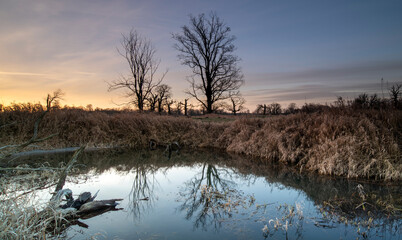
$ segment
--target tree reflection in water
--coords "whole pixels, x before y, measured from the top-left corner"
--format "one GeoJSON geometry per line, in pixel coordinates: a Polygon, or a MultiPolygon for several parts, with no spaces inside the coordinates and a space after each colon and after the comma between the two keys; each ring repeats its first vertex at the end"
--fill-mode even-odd
{"type": "Polygon", "coordinates": [[[219,168],[211,164],[204,163],[202,166],[201,171],[190,180],[186,182],[184,190],[180,192],[180,197],[179,201],[183,201],[178,210],[186,212],[186,219],[189,220],[194,217],[194,228],[201,228],[206,231],[209,227],[213,227],[217,231],[221,227],[222,219],[229,218],[233,215],[230,210],[230,196],[234,196],[236,184],[230,179],[230,175],[227,169],[219,168]]]}
{"type": "MultiPolygon", "coordinates": [[[[191,173],[196,166],[198,171],[190,180],[180,183],[182,188],[179,194],[179,206],[175,210],[185,214],[186,219],[192,222],[194,228],[219,230],[223,226],[236,231],[241,228],[240,224],[247,224],[257,222],[267,237],[288,232],[297,238],[302,238],[306,231],[302,226],[312,226],[324,229],[345,225],[348,231],[358,231],[359,236],[366,236],[375,238],[379,236],[389,236],[393,238],[401,234],[401,202],[402,196],[400,184],[377,184],[340,178],[320,176],[312,173],[299,173],[286,166],[277,165],[273,163],[260,165],[242,156],[222,154],[208,150],[204,152],[200,151],[182,151],[180,155],[175,155],[170,159],[164,158],[163,151],[119,151],[106,154],[102,152],[87,152],[79,164],[85,164],[88,168],[80,168],[78,172],[70,174],[73,180],[89,174],[90,170],[97,175],[114,168],[119,172],[133,176],[128,208],[137,220],[146,215],[155,207],[159,183],[157,177],[171,168],[180,167],[187,167],[191,173]],[[256,179],[264,181],[268,187],[298,192],[305,197],[307,203],[311,202],[315,208],[305,210],[305,219],[299,219],[297,213],[297,204],[290,202],[288,207],[282,203],[260,202],[260,198],[252,205],[252,197],[248,196],[237,190],[238,186],[234,182],[238,182],[242,185],[252,185],[256,179]],[[364,189],[364,198],[357,194],[356,189],[364,189]],[[149,201],[140,201],[146,197],[149,201]],[[320,216],[320,210],[324,216],[320,216]],[[249,209],[239,209],[245,207],[249,209]]],[[[61,161],[57,158],[54,162],[55,166],[61,161]]],[[[50,162],[48,158],[42,161],[50,162]]]]}
{"type": "Polygon", "coordinates": [[[147,158],[142,157],[136,160],[134,166],[132,166],[130,171],[133,172],[133,180],[131,189],[129,195],[129,211],[133,214],[133,218],[138,221],[141,219],[141,216],[146,214],[153,209],[155,201],[157,200],[155,194],[155,190],[159,185],[155,175],[158,171],[164,173],[169,167],[164,167],[145,161],[150,159],[147,158]]]}
{"type": "Polygon", "coordinates": [[[142,165],[132,169],[135,173],[134,172],[134,177],[131,189],[129,196],[129,210],[133,215],[134,219],[140,220],[142,214],[146,213],[150,209],[152,209],[153,204],[155,200],[154,194],[154,189],[157,182],[154,175],[156,170],[151,167],[153,166],[146,166],[142,165]]]}

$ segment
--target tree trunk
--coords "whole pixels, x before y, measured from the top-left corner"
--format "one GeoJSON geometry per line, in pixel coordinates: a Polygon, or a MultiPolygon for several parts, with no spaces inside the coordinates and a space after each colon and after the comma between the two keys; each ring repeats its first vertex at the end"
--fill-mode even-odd
{"type": "Polygon", "coordinates": [[[158,113],[161,114],[162,112],[162,101],[159,101],[158,99],[158,108],[157,106],[158,110],[158,113]]]}
{"type": "Polygon", "coordinates": [[[207,102],[207,113],[212,113],[213,111],[212,104],[213,106],[212,97],[212,92],[211,81],[213,80],[209,81],[208,80],[206,92],[207,102]]]}
{"type": "Polygon", "coordinates": [[[168,111],[168,115],[171,115],[171,107],[170,103],[167,103],[168,111]]]}
{"type": "Polygon", "coordinates": [[[144,104],[143,99],[142,100],[140,95],[139,97],[136,98],[138,98],[137,101],[139,111],[141,111],[142,113],[143,109],[143,102],[144,104]]]}
{"type": "Polygon", "coordinates": [[[185,116],[187,116],[187,101],[189,100],[185,99],[184,109],[185,113],[185,116]]]}

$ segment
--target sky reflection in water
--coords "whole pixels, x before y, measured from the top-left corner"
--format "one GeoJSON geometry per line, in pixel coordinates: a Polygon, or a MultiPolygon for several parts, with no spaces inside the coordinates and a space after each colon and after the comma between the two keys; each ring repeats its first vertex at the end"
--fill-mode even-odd
{"type": "MultiPolygon", "coordinates": [[[[392,221],[383,227],[373,228],[369,231],[365,228],[348,225],[325,219],[319,210],[321,203],[338,195],[347,196],[353,194],[358,183],[341,179],[337,180],[314,176],[303,176],[274,166],[266,167],[256,166],[241,157],[212,152],[185,152],[168,159],[160,151],[155,152],[124,152],[109,154],[87,153],[82,161],[88,167],[81,173],[94,175],[85,182],[79,184],[67,182],[64,188],[70,188],[75,195],[85,191],[95,192],[99,189],[98,199],[124,198],[119,207],[124,210],[107,212],[99,216],[81,221],[89,226],[88,230],[76,225],[69,228],[65,235],[74,239],[88,238],[95,235],[100,239],[271,239],[323,239],[353,239],[366,237],[384,239],[399,239],[401,220],[392,221]]],[[[364,184],[366,191],[382,192],[382,187],[364,184]]],[[[400,195],[400,190],[391,190],[397,199],[400,195]]]]}

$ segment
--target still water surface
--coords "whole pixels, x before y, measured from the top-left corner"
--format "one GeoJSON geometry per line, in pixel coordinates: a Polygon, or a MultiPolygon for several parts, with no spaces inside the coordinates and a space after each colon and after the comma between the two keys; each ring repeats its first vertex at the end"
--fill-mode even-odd
{"type": "MultiPolygon", "coordinates": [[[[401,191],[399,186],[383,186],[312,175],[302,175],[278,166],[258,166],[246,158],[213,151],[183,151],[179,154],[174,153],[169,160],[162,151],[119,151],[109,152],[87,152],[79,164],[79,171],[69,178],[64,187],[72,190],[75,196],[87,190],[93,193],[100,189],[97,200],[120,198],[124,199],[118,207],[122,210],[108,212],[89,219],[80,219],[83,224],[70,226],[65,233],[67,239],[84,239],[94,237],[102,239],[291,239],[400,239],[401,231],[401,218],[391,219],[386,216],[372,216],[368,227],[361,222],[370,218],[349,215],[346,209],[331,212],[323,210],[324,203],[332,199],[356,197],[358,184],[362,185],[366,194],[371,193],[381,196],[390,196],[398,202],[401,198],[401,191]]],[[[38,157],[49,162],[68,161],[72,154],[58,154],[38,157]]]]}

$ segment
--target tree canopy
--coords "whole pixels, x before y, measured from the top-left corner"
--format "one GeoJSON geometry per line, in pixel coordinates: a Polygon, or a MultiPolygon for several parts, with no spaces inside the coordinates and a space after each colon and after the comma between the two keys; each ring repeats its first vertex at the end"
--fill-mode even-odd
{"type": "Polygon", "coordinates": [[[175,47],[179,52],[178,56],[182,64],[186,65],[192,69],[193,75],[189,77],[190,87],[186,92],[193,97],[198,100],[209,114],[213,111],[213,104],[218,101],[226,99],[230,97],[230,92],[237,91],[243,83],[243,75],[237,63],[241,60],[233,53],[236,49],[233,43],[236,38],[230,34],[231,29],[214,13],[210,13],[208,17],[203,14],[196,16],[190,16],[190,21],[189,25],[183,26],[181,33],[173,34],[173,37],[176,41],[175,47]]]}

